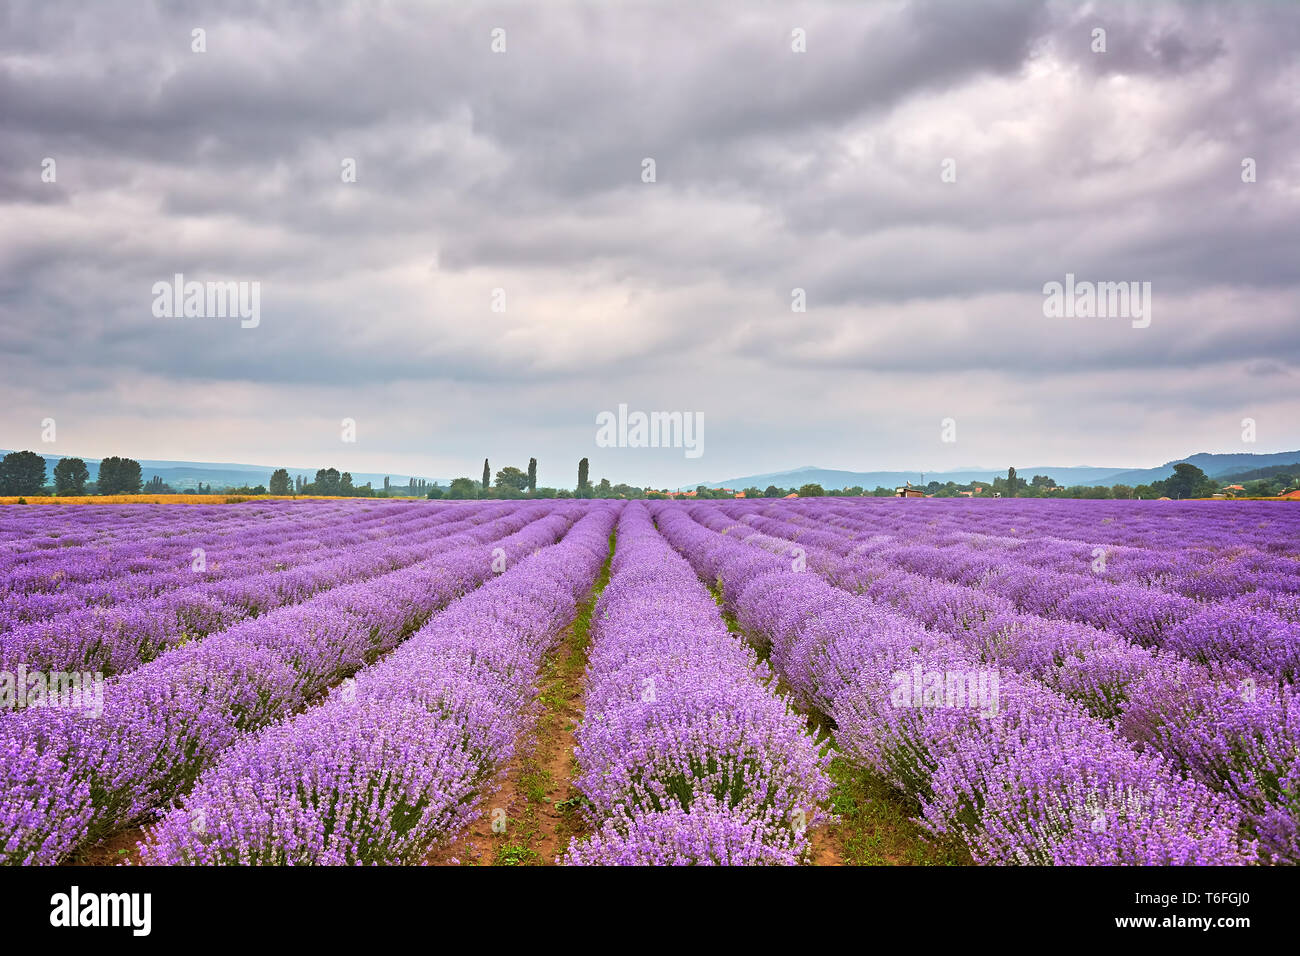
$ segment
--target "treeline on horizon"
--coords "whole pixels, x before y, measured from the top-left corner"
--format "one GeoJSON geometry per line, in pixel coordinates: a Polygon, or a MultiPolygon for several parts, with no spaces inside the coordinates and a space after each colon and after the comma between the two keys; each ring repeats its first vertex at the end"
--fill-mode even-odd
{"type": "Polygon", "coordinates": [[[31,450],[6,454],[0,461],[0,496],[101,496],[143,494],[230,495],[314,495],[348,497],[416,497],[426,495],[431,485],[426,479],[410,478],[407,485],[393,485],[385,477],[383,489],[374,489],[370,482],[355,486],[351,474],[332,468],[318,469],[314,481],[291,477],[285,468],[274,469],[266,485],[244,486],[225,485],[218,487],[200,482],[195,488],[174,489],[156,475],[146,482],[139,461],[113,456],[101,460],[96,481],[89,481],[89,469],[84,460],[76,457],[63,458],[53,467],[52,484],[47,484],[45,458],[31,450]]]}
{"type": "MultiPolygon", "coordinates": [[[[932,497],[1144,499],[1167,497],[1174,499],[1201,498],[1223,493],[1224,485],[1191,463],[1179,463],[1168,479],[1135,486],[1060,486],[1048,475],[1036,475],[1027,480],[1018,476],[1014,467],[1004,476],[966,483],[932,481],[926,485],[910,487],[932,497]]],[[[596,485],[589,482],[589,459],[579,461],[577,485],[574,490],[536,487],[536,462],[531,458],[527,472],[510,466],[496,472],[494,484],[489,461],[485,459],[480,480],[467,477],[455,478],[446,489],[435,483],[428,491],[428,498],[600,498],[661,499],[683,497],[686,493],[614,484],[603,478],[596,485]]],[[[820,484],[810,483],[785,489],[774,485],[738,489],[745,499],[799,497],[895,497],[897,488],[851,486],[838,489],[824,489],[820,484]]],[[[1292,467],[1294,476],[1281,471],[1246,483],[1236,495],[1247,497],[1273,497],[1300,486],[1300,463],[1292,467]]],[[[689,496],[696,500],[735,498],[737,489],[698,487],[689,496]]]]}
{"type": "MultiPolygon", "coordinates": [[[[1174,465],[1174,474],[1163,480],[1138,485],[1060,486],[1048,475],[1036,475],[1027,480],[1018,476],[1015,468],[1009,468],[1007,476],[998,476],[989,481],[974,481],[963,484],[933,480],[926,485],[907,486],[912,490],[938,498],[959,496],[985,498],[1008,497],[1031,498],[1142,499],[1167,497],[1173,499],[1204,498],[1223,493],[1235,476],[1213,479],[1197,466],[1185,462],[1174,465]]],[[[1267,476],[1241,482],[1242,488],[1228,493],[1241,497],[1273,497],[1300,487],[1300,464],[1255,470],[1269,472],[1267,476]]],[[[809,484],[797,488],[783,489],[771,486],[760,492],[756,487],[743,489],[745,497],[783,497],[794,492],[801,497],[836,496],[894,497],[898,489],[878,486],[871,492],[857,486],[825,491],[819,484],[809,484]]],[[[696,497],[723,498],[733,495],[718,489],[697,489],[696,497]]]]}
{"type": "MultiPolygon", "coordinates": [[[[214,487],[200,482],[196,488],[174,489],[155,476],[145,483],[139,461],[115,456],[101,460],[97,482],[89,482],[89,470],[83,458],[62,458],[53,469],[52,484],[46,484],[46,459],[31,450],[7,453],[0,461],[0,496],[65,496],[155,494],[315,496],[348,497],[425,497],[429,499],[513,499],[517,498],[658,499],[682,497],[684,493],[612,483],[606,478],[590,482],[588,458],[579,461],[574,489],[537,486],[537,458],[530,458],[526,470],[507,465],[493,475],[488,458],[484,460],[482,478],[458,477],[447,486],[412,477],[405,485],[393,485],[387,476],[381,488],[355,484],[352,475],[332,467],[318,469],[314,480],[290,476],[286,468],[274,469],[266,485],[214,487]]],[[[965,483],[933,481],[908,488],[935,498],[967,497],[1072,498],[1099,499],[1203,498],[1223,494],[1244,497],[1274,497],[1300,487],[1300,465],[1277,466],[1240,473],[1240,488],[1227,489],[1234,476],[1213,479],[1197,466],[1185,462],[1174,465],[1174,474],[1164,480],[1133,486],[1060,486],[1049,475],[1035,475],[1026,480],[1009,467],[1007,475],[965,483]]],[[[856,485],[832,490],[810,482],[797,487],[740,488],[744,498],[826,497],[895,497],[899,489],[878,486],[871,491],[856,485]]],[[[699,486],[688,496],[696,500],[735,498],[738,490],[699,486]]]]}

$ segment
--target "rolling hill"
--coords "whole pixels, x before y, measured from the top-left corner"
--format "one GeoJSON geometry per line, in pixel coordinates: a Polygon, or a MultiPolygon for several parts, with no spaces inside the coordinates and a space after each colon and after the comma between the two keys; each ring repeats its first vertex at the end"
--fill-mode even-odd
{"type": "MultiPolygon", "coordinates": [[[[1215,479],[1233,476],[1247,470],[1300,463],[1300,450],[1266,454],[1234,453],[1221,454],[1199,453],[1146,469],[1135,468],[1079,466],[1016,466],[1018,476],[1028,479],[1037,474],[1048,475],[1061,484],[1087,486],[1125,484],[1134,486],[1166,478],[1172,475],[1174,465],[1184,461],[1192,463],[1215,479]]],[[[851,471],[805,466],[796,469],[685,485],[684,490],[703,484],[709,488],[730,488],[738,490],[748,487],[766,488],[769,484],[787,489],[814,482],[827,489],[857,486],[870,490],[878,486],[895,487],[909,481],[915,484],[921,483],[922,471],[851,471]]],[[[952,481],[963,484],[973,481],[991,481],[994,477],[1007,474],[1004,468],[969,468],[946,471],[924,471],[924,480],[952,481]]]]}

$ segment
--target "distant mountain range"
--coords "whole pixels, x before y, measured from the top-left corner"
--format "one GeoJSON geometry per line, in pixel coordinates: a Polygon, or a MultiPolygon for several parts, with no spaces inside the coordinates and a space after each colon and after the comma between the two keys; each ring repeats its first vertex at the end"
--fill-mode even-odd
{"type": "MultiPolygon", "coordinates": [[[[1037,474],[1051,476],[1059,485],[1080,485],[1089,486],[1122,484],[1134,486],[1168,478],[1172,475],[1175,463],[1188,462],[1200,468],[1212,478],[1227,478],[1258,469],[1300,463],[1300,450],[1267,454],[1236,453],[1224,454],[1199,453],[1151,468],[1072,466],[1015,466],[1018,476],[1028,480],[1037,474]]],[[[945,471],[886,471],[858,472],[806,466],[788,471],[737,477],[721,481],[699,482],[677,490],[688,490],[702,484],[709,488],[728,488],[739,490],[750,486],[764,489],[770,485],[785,488],[796,488],[807,483],[816,483],[827,489],[860,486],[870,491],[878,486],[897,487],[908,481],[917,484],[934,480],[964,484],[974,481],[991,481],[994,477],[1006,475],[1006,468],[974,468],[945,471]]]]}
{"type": "MultiPolygon", "coordinates": [[[[285,467],[292,479],[302,475],[307,481],[315,480],[316,468],[252,465],[248,464],[193,462],[166,460],[137,459],[141,465],[143,481],[147,482],[154,476],[160,477],[166,484],[179,491],[194,488],[200,483],[217,488],[267,485],[274,470],[278,467],[285,467]]],[[[383,488],[384,474],[352,472],[354,485],[360,486],[370,482],[376,488],[383,488]]],[[[54,466],[64,457],[79,456],[45,455],[48,482],[52,484],[54,466]]],[[[389,474],[392,486],[405,487],[412,477],[419,478],[424,476],[389,474]]],[[[97,481],[100,459],[84,458],[92,481],[97,481]]],[[[448,479],[427,479],[432,483],[436,481],[444,486],[450,483],[448,479]]],[[[0,449],[0,457],[9,451],[0,449]]]]}
{"type": "MultiPolygon", "coordinates": [[[[1199,467],[1214,479],[1246,479],[1252,472],[1300,463],[1300,450],[1267,454],[1234,453],[1228,454],[1199,453],[1152,468],[1073,466],[1016,466],[1018,475],[1027,480],[1038,474],[1048,475],[1062,485],[1139,485],[1170,477],[1175,464],[1186,461],[1199,467]]],[[[878,486],[897,487],[908,481],[917,484],[934,480],[963,484],[975,481],[988,481],[1006,474],[1006,468],[970,468],[945,471],[879,471],[861,472],[805,466],[796,469],[685,485],[677,490],[689,490],[702,484],[710,488],[782,487],[792,489],[811,482],[828,489],[861,486],[870,491],[878,486]]],[[[139,459],[145,482],[156,475],[173,488],[183,491],[202,483],[216,488],[266,485],[274,468],[282,466],[139,459]]],[[[382,488],[385,474],[352,472],[354,484],[382,488]]],[[[284,466],[291,476],[314,480],[316,469],[284,466]]],[[[54,467],[63,455],[45,455],[48,481],[52,482],[54,467]]],[[[99,459],[84,458],[92,481],[97,479],[99,459]]],[[[405,486],[412,475],[389,474],[393,487],[405,486]]],[[[447,486],[451,479],[426,479],[447,486]]],[[[0,456],[9,450],[0,449],[0,456]]]]}

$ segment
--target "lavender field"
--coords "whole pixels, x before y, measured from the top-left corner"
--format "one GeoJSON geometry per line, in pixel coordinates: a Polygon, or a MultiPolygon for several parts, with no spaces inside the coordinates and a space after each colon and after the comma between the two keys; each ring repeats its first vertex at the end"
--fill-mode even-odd
{"type": "Polygon", "coordinates": [[[880,782],[923,842],[982,865],[1264,865],[1300,863],[1300,509],[1285,502],[1060,501],[822,498],[787,500],[257,501],[221,506],[89,505],[0,510],[0,862],[19,866],[103,861],[108,847],[127,864],[460,864],[469,837],[515,839],[516,813],[503,810],[548,718],[572,725],[538,804],[562,822],[559,842],[533,841],[534,862],[568,865],[841,863],[844,821],[831,764],[880,782]],[[571,700],[561,701],[551,680],[562,644],[573,671],[571,700]]]}

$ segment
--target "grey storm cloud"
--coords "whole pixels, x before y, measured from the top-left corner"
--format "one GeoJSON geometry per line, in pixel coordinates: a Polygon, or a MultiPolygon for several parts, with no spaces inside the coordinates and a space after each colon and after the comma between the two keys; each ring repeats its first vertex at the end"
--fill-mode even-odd
{"type": "Polygon", "coordinates": [[[371,422],[353,468],[472,474],[483,456],[542,459],[542,481],[571,484],[570,460],[592,451],[595,415],[620,403],[705,413],[710,444],[702,463],[627,449],[592,457],[616,479],[670,483],[815,463],[865,469],[937,461],[932,424],[957,406],[970,424],[960,463],[1020,457],[1136,466],[1201,449],[1236,450],[1242,414],[1257,416],[1272,451],[1300,446],[1300,149],[1293,94],[1300,79],[1300,8],[1268,3],[963,2],[762,4],[146,3],[14,2],[0,7],[0,347],[5,355],[3,447],[28,447],[52,408],[81,443],[67,453],[181,457],[196,431],[209,443],[202,460],[337,457],[336,416],[371,422]],[[1109,319],[1047,320],[1041,288],[1070,272],[1085,280],[1152,282],[1155,320],[1147,330],[1109,319]],[[262,322],[154,318],[150,289],[174,276],[261,283],[262,322]],[[641,182],[643,158],[656,160],[656,182],[641,182]],[[506,53],[491,51],[493,29],[506,30],[506,53]],[[794,288],[805,290],[807,312],[790,311],[794,288]],[[343,159],[356,160],[357,182],[342,182],[343,159]],[[191,51],[193,29],[205,30],[207,52],[191,51]],[[805,31],[807,52],[791,50],[792,30],[805,31]],[[56,182],[41,179],[46,157],[56,160],[56,182]]]}

